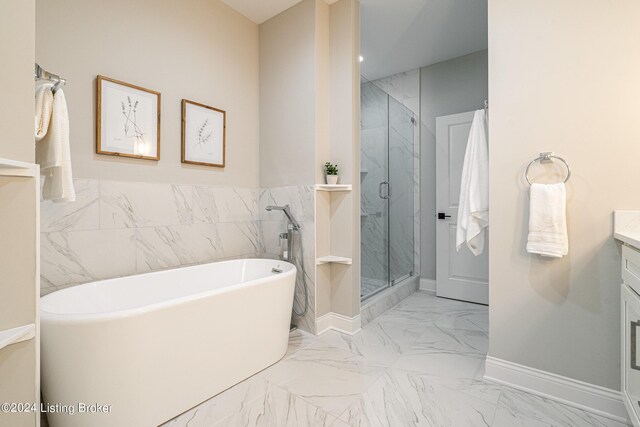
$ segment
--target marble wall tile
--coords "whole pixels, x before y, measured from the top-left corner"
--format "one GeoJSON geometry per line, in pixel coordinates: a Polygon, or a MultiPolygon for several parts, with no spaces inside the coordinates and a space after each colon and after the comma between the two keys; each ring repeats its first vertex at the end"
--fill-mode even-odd
{"type": "Polygon", "coordinates": [[[260,220],[282,220],[283,213],[278,211],[272,211],[270,212],[265,209],[268,205],[284,205],[289,204],[291,212],[297,221],[301,223],[306,222],[314,222],[315,215],[314,194],[314,187],[310,185],[308,186],[298,186],[284,187],[264,188],[260,190],[259,202],[258,207],[260,220]]]}
{"type": "Polygon", "coordinates": [[[258,200],[259,190],[251,188],[221,187],[201,186],[195,186],[193,190],[193,216],[194,222],[207,223],[233,222],[242,221],[250,221],[258,219],[258,200]]]}
{"type": "Polygon", "coordinates": [[[133,274],[136,272],[136,260],[134,230],[121,229],[123,230],[97,230],[42,233],[41,238],[41,274],[45,283],[51,287],[57,287],[72,284],[133,274]]]}
{"type": "Polygon", "coordinates": [[[166,184],[138,183],[115,181],[100,181],[100,229],[108,229],[129,228],[167,225],[188,224],[192,222],[193,216],[192,196],[193,186],[166,184]]]}
{"type": "Polygon", "coordinates": [[[41,232],[67,231],[80,230],[95,230],[99,228],[99,181],[93,180],[75,179],[74,184],[76,195],[76,202],[70,202],[58,203],[47,200],[41,200],[41,232]]]}
{"type": "Polygon", "coordinates": [[[397,115],[391,117],[391,127],[389,143],[390,160],[389,165],[390,182],[392,183],[392,193],[389,205],[390,212],[389,233],[390,246],[389,250],[390,258],[390,274],[391,280],[397,280],[408,275],[413,272],[414,264],[413,256],[415,248],[414,240],[414,198],[413,141],[409,139],[412,135],[415,126],[409,121],[405,107],[397,106],[390,111],[397,111],[397,115]]]}
{"type": "Polygon", "coordinates": [[[201,263],[212,262],[216,260],[233,258],[243,255],[255,256],[264,252],[261,246],[257,223],[250,221],[230,223],[184,225],[160,227],[148,227],[136,229],[136,250],[137,272],[143,272],[187,265],[201,263]]]}
{"type": "MultiPolygon", "coordinates": [[[[415,98],[419,98],[420,94],[420,69],[416,69],[403,73],[404,77],[404,85],[403,100],[411,99],[415,98]]],[[[415,109],[411,111],[417,112],[415,109]]]]}
{"type": "Polygon", "coordinates": [[[386,101],[387,97],[385,92],[376,85],[370,82],[368,82],[361,85],[361,127],[363,130],[381,128],[386,128],[388,122],[388,118],[386,110],[386,101]]]}
{"type": "Polygon", "coordinates": [[[286,232],[286,224],[282,221],[269,220],[271,221],[259,221],[258,224],[261,237],[264,247],[264,256],[272,258],[281,258],[283,255],[283,251],[286,250],[286,245],[285,241],[279,238],[280,233],[286,232]]]}
{"type": "Polygon", "coordinates": [[[265,249],[257,218],[258,189],[88,180],[76,180],[77,202],[57,204],[41,200],[42,236],[43,294],[62,287],[100,279],[231,258],[263,256],[265,249]],[[133,268],[122,269],[120,264],[107,262],[98,267],[91,265],[92,258],[104,255],[103,241],[119,242],[123,233],[133,240],[124,252],[129,260],[133,250],[133,268]],[[98,237],[94,244],[88,241],[80,245],[81,235],[51,234],[60,231],[80,231],[94,231],[98,237]],[[95,267],[101,271],[94,275],[95,267]],[[81,254],[75,253],[79,246],[81,254]],[[59,266],[67,266],[65,271],[59,266]]]}
{"type": "Polygon", "coordinates": [[[42,274],[43,294],[64,287],[96,280],[234,258],[262,257],[281,258],[284,247],[278,235],[286,229],[287,222],[282,212],[268,212],[264,209],[268,204],[290,205],[293,214],[303,227],[294,237],[294,254],[299,272],[295,292],[295,306],[298,313],[304,309],[304,282],[308,288],[308,311],[302,318],[294,317],[293,322],[304,330],[315,334],[315,227],[314,186],[297,186],[261,189],[82,180],[77,180],[78,201],[72,204],[56,205],[42,201],[43,227],[47,232],[42,234],[42,274]],[[77,234],[75,230],[85,230],[87,234],[77,234]]]}
{"type": "Polygon", "coordinates": [[[266,205],[290,205],[291,212],[294,217],[301,225],[301,230],[294,234],[294,263],[298,269],[294,299],[294,308],[299,313],[303,311],[305,298],[304,285],[306,280],[308,305],[307,311],[303,317],[294,315],[292,321],[300,329],[315,334],[316,330],[315,316],[315,196],[313,186],[298,186],[294,187],[284,187],[264,188],[260,190],[258,205],[260,230],[264,252],[266,256],[272,256],[281,257],[286,249],[286,243],[280,240],[279,233],[287,231],[287,219],[281,211],[266,211],[266,205]],[[300,260],[304,260],[303,265],[300,260]]]}
{"type": "Polygon", "coordinates": [[[245,254],[253,253],[257,254],[264,253],[264,247],[263,243],[260,239],[260,233],[257,222],[253,221],[239,221],[241,222],[223,223],[217,224],[218,231],[220,238],[222,253],[222,257],[226,258],[235,257],[245,254]]]}
{"type": "Polygon", "coordinates": [[[395,75],[379,79],[372,82],[373,84],[387,93],[395,99],[408,107],[417,115],[419,114],[419,104],[420,88],[419,90],[420,80],[419,69],[399,73],[395,75]]]}
{"type": "Polygon", "coordinates": [[[361,253],[362,261],[361,272],[363,277],[383,281],[387,281],[388,261],[388,218],[386,214],[378,216],[369,215],[361,218],[361,253]]]}
{"type": "Polygon", "coordinates": [[[217,226],[213,224],[207,225],[203,224],[198,226],[190,225],[158,227],[148,227],[137,229],[135,234],[136,242],[136,259],[138,272],[144,272],[210,261],[224,257],[222,251],[222,243],[217,226]]]}
{"type": "Polygon", "coordinates": [[[294,296],[294,308],[297,313],[303,313],[305,304],[305,280],[307,289],[306,298],[308,299],[307,304],[307,312],[302,316],[294,315],[292,320],[294,325],[303,330],[316,335],[315,292],[315,258],[304,258],[304,265],[302,265],[298,257],[294,262],[298,271],[294,296]]]}

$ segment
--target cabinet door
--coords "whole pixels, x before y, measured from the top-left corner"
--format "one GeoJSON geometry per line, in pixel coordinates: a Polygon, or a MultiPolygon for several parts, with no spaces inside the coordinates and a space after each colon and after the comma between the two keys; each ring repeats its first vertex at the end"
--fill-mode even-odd
{"type": "Polygon", "coordinates": [[[640,297],[630,288],[626,285],[622,285],[622,308],[621,312],[622,322],[622,373],[623,399],[631,420],[636,427],[640,426],[640,297]]]}

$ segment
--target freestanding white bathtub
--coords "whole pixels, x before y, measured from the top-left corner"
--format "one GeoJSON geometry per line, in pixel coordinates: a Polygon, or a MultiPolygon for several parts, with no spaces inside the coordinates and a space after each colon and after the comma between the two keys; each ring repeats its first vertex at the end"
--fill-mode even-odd
{"type": "Polygon", "coordinates": [[[292,264],[276,260],[248,259],[219,262],[89,283],[55,292],[41,299],[41,343],[42,385],[45,408],[49,408],[48,419],[52,427],[81,426],[155,426],[172,418],[269,366],[284,356],[287,346],[296,272],[292,264]]]}

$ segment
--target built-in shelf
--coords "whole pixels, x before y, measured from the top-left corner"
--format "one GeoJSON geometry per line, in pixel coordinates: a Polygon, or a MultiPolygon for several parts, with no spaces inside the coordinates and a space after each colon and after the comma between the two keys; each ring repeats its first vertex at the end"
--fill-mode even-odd
{"type": "Polygon", "coordinates": [[[0,350],[7,346],[34,338],[35,336],[35,324],[30,324],[28,325],[22,326],[6,330],[0,331],[0,350]]]}
{"type": "Polygon", "coordinates": [[[347,192],[352,190],[352,185],[342,184],[333,185],[325,184],[317,184],[314,188],[318,191],[326,191],[331,192],[340,191],[347,192]]]}
{"type": "Polygon", "coordinates": [[[36,164],[13,160],[10,159],[0,158],[0,176],[9,176],[30,177],[34,177],[38,171],[38,167],[36,164]]]}
{"type": "Polygon", "coordinates": [[[340,264],[351,265],[352,263],[352,259],[350,258],[335,256],[325,256],[316,259],[316,265],[320,265],[330,263],[336,263],[340,264]]]}

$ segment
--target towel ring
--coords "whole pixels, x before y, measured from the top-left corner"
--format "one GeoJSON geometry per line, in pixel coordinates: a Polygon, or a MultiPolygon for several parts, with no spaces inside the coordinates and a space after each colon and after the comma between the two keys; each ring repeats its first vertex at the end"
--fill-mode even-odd
{"type": "Polygon", "coordinates": [[[569,179],[571,175],[571,169],[568,163],[561,157],[555,156],[553,152],[544,152],[539,154],[540,156],[531,161],[527,166],[525,172],[525,178],[529,185],[533,185],[528,176],[530,168],[536,161],[540,161],[540,163],[552,163],[553,159],[557,159],[561,161],[565,165],[567,169],[567,175],[563,182],[566,183],[569,179]]]}

